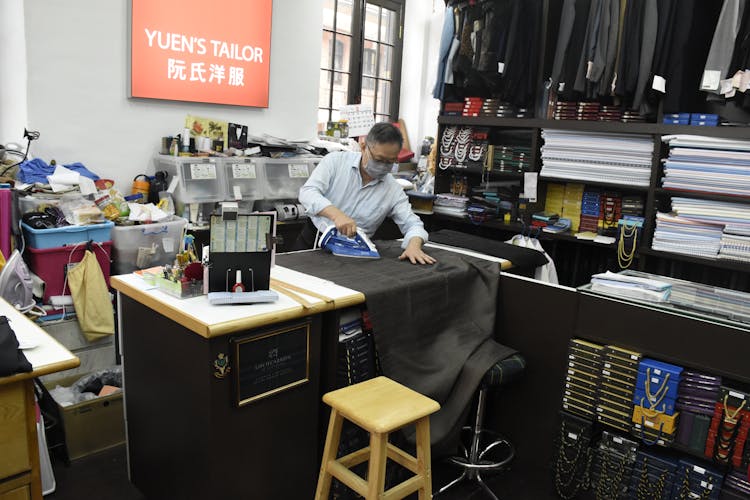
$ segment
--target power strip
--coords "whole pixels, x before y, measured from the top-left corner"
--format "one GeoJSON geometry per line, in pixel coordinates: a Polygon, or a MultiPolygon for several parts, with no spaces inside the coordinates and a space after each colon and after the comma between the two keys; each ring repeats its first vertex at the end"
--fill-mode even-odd
{"type": "Polygon", "coordinates": [[[69,306],[73,306],[73,301],[72,296],[68,295],[59,295],[55,296],[50,296],[50,304],[56,307],[69,306]]]}

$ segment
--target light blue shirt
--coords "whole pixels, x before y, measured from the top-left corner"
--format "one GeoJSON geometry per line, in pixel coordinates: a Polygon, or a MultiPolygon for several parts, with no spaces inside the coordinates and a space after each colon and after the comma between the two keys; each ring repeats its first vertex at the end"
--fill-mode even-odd
{"type": "Polygon", "coordinates": [[[389,215],[398,226],[404,236],[404,249],[412,237],[420,237],[424,242],[428,242],[428,235],[421,220],[413,212],[407,196],[402,188],[389,173],[381,180],[373,180],[363,186],[359,167],[361,160],[361,152],[332,152],[323,158],[319,165],[315,168],[305,184],[300,188],[299,201],[305,208],[312,221],[321,232],[333,223],[328,219],[316,215],[325,208],[333,205],[354,220],[358,227],[371,237],[389,215]]]}

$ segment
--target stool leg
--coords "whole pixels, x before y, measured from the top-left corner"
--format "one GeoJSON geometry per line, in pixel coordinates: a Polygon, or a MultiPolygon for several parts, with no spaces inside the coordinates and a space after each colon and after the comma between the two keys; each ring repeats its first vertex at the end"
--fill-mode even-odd
{"type": "Polygon", "coordinates": [[[418,474],[422,476],[424,480],[424,486],[418,490],[418,496],[419,500],[426,500],[432,498],[432,489],[430,435],[430,429],[429,416],[425,416],[418,421],[416,425],[416,441],[417,463],[418,474]]]}
{"type": "Polygon", "coordinates": [[[372,432],[370,436],[370,451],[368,475],[368,489],[367,500],[374,500],[382,498],[384,493],[385,483],[388,438],[388,434],[380,434],[372,432]]]}
{"type": "Polygon", "coordinates": [[[329,461],[336,461],[343,421],[343,417],[332,407],[330,416],[328,430],[321,463],[321,467],[315,496],[315,500],[325,500],[329,497],[332,480],[332,477],[327,468],[329,461]]]}

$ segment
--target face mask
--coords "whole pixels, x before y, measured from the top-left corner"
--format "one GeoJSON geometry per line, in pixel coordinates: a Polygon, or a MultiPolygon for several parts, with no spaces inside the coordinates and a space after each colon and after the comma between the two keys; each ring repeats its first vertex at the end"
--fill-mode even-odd
{"type": "Polygon", "coordinates": [[[393,163],[389,162],[376,161],[373,158],[368,146],[368,150],[370,158],[364,168],[368,175],[373,178],[379,180],[383,179],[393,168],[393,163]]]}

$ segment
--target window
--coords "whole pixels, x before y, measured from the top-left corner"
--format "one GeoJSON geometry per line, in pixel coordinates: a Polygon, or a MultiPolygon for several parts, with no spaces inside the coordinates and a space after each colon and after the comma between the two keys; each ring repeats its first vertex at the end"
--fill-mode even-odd
{"type": "Polygon", "coordinates": [[[375,112],[376,121],[396,121],[398,117],[398,104],[400,85],[402,42],[402,24],[404,0],[324,0],[324,18],[319,97],[318,130],[325,131],[327,122],[339,120],[339,106],[359,103],[370,104],[375,112]]]}

